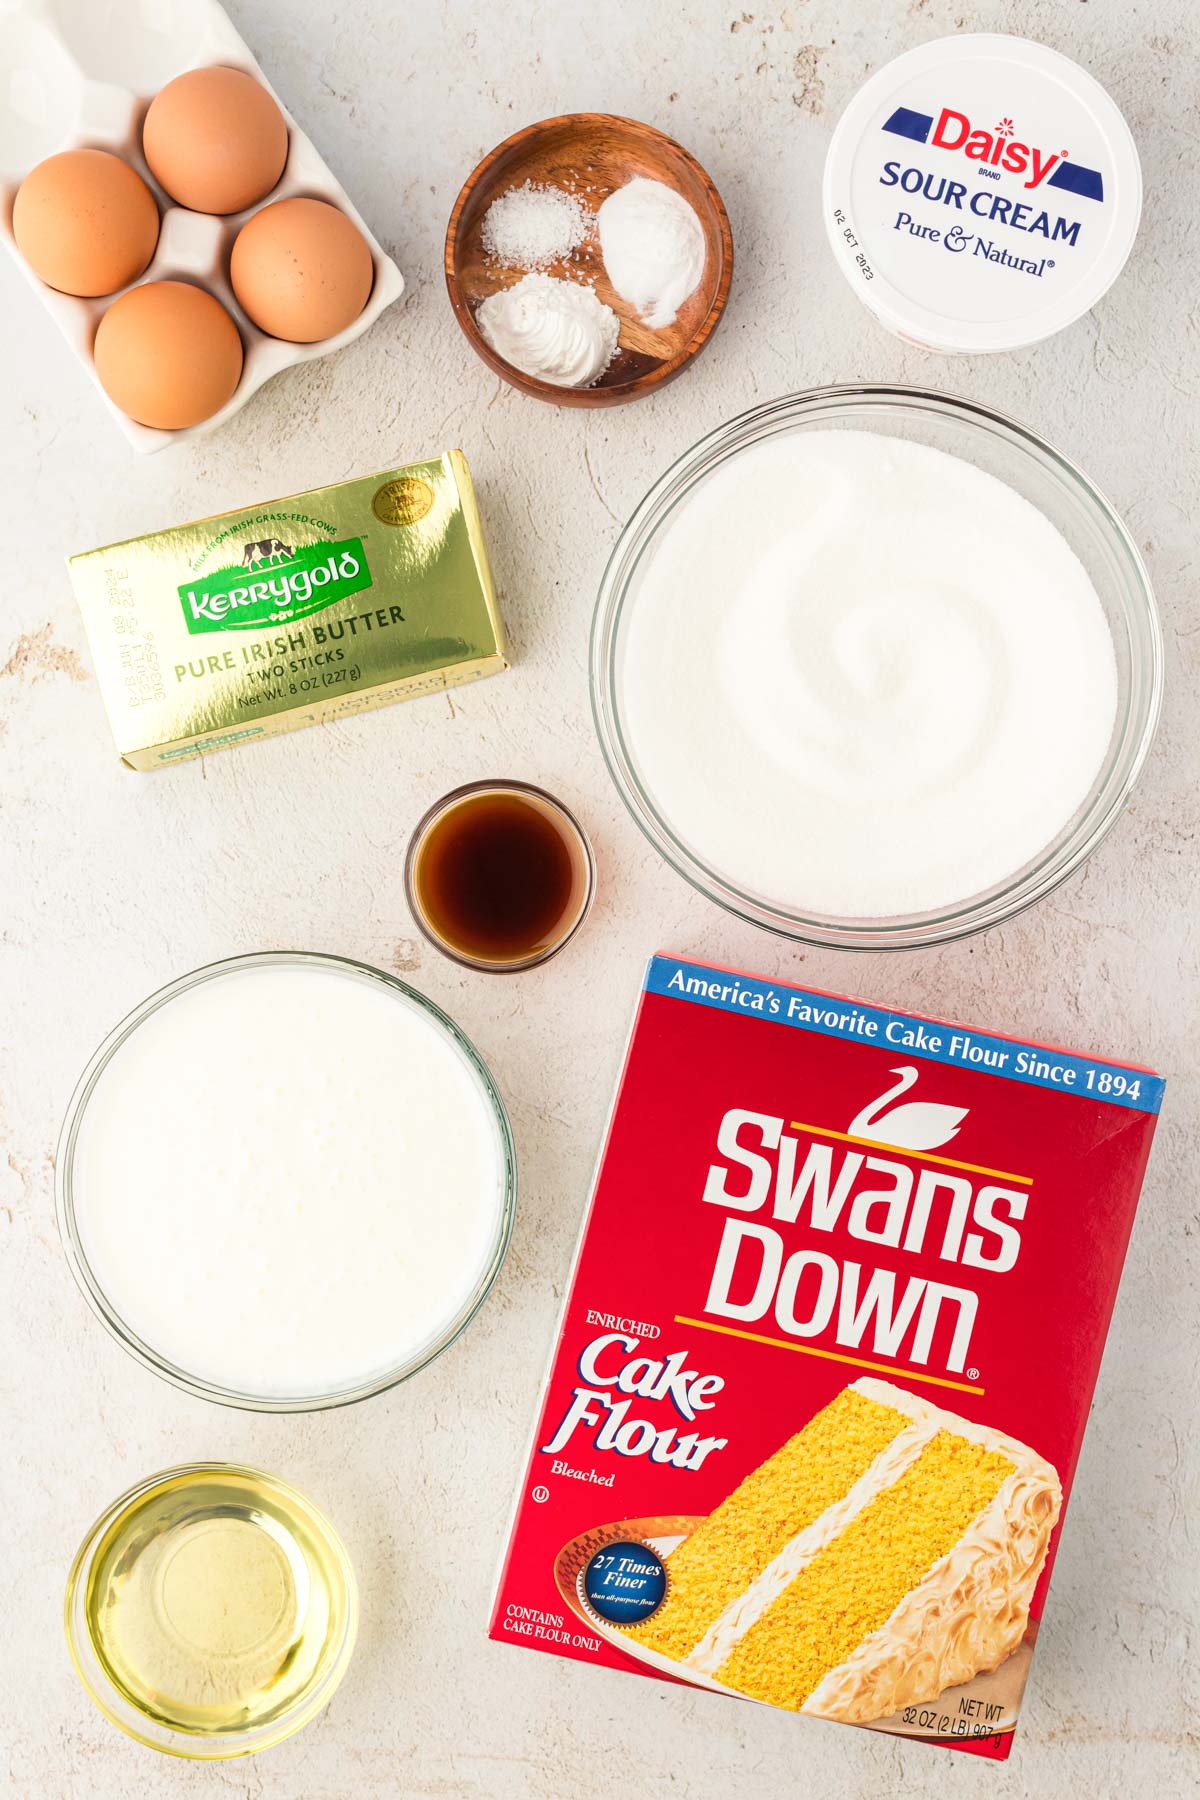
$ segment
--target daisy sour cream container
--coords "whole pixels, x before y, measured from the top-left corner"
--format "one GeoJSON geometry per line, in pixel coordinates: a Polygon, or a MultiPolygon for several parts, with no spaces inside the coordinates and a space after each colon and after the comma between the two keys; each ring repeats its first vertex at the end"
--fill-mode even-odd
{"type": "Polygon", "coordinates": [[[1042,340],[1086,314],[1117,278],[1132,248],[1141,213],[1141,176],[1137,150],[1122,114],[1102,86],[1067,57],[1027,40],[996,34],[965,34],[930,42],[893,60],[867,81],[841,117],[830,145],[824,175],[823,214],[835,256],[862,301],[890,331],[930,349],[971,353],[1013,350],[1042,340]]]}

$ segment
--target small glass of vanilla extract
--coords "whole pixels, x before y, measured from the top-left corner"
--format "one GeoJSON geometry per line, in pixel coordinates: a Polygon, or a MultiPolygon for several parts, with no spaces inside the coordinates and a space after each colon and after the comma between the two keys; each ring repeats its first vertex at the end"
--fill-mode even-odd
{"type": "Polygon", "coordinates": [[[467,967],[493,972],[515,972],[539,965],[560,951],[578,929],[593,901],[596,863],[583,829],[567,807],[539,788],[512,780],[472,782],[447,794],[426,813],[413,834],[406,861],[405,882],[409,904],[420,930],[440,951],[467,967]]]}

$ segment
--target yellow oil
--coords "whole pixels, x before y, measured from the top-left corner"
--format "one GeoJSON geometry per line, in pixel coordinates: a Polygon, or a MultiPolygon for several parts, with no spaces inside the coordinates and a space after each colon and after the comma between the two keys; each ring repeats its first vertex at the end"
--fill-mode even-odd
{"type": "Polygon", "coordinates": [[[353,1580],[341,1546],[320,1514],[289,1486],[252,1470],[203,1468],[182,1471],[136,1496],[112,1519],[96,1547],[83,1594],[86,1627],[100,1664],[118,1694],[149,1721],[199,1736],[259,1730],[303,1707],[345,1655],[353,1628],[353,1580]]]}

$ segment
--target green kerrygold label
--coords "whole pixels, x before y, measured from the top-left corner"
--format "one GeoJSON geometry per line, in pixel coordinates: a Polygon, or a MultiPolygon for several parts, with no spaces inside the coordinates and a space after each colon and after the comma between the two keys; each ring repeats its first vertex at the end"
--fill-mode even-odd
{"type": "Polygon", "coordinates": [[[275,537],[246,544],[242,562],[197,576],[177,589],[188,631],[193,634],[256,629],[305,617],[373,586],[361,537],[292,546],[275,537]]]}
{"type": "Polygon", "coordinates": [[[507,667],[502,630],[469,471],[460,452],[451,453],[182,524],[74,556],[70,567],[120,754],[132,767],[149,769],[255,737],[343,717],[400,699],[432,694],[507,667]]]}

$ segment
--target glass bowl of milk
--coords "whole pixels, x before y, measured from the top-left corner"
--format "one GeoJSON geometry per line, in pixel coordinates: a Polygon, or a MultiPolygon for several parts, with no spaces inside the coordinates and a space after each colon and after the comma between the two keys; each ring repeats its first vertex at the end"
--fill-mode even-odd
{"type": "Polygon", "coordinates": [[[424,995],[384,972],[345,959],[301,952],[271,952],[237,957],[196,970],[149,997],[112,1031],[84,1071],[66,1114],[56,1162],[56,1199],[61,1236],[75,1280],[101,1320],[132,1355],[172,1383],[209,1400],[255,1410],[293,1412],[343,1405],[378,1393],[422,1369],[460,1335],[485,1300],[506,1254],[515,1209],[515,1149],[504,1105],[485,1064],[459,1027],[424,995]]]}
{"type": "Polygon", "coordinates": [[[964,399],[911,388],[838,386],[760,405],[706,436],[660,478],[626,524],[602,579],[591,639],[593,717],[610,773],[635,821],[669,865],[720,906],[777,934],[820,946],[873,951],[940,944],[1002,923],[1048,894],[1081,866],[1118,818],[1146,758],[1161,707],[1162,637],[1147,574],[1131,536],[1104,495],[1068,458],[1016,421],[964,399]]]}

